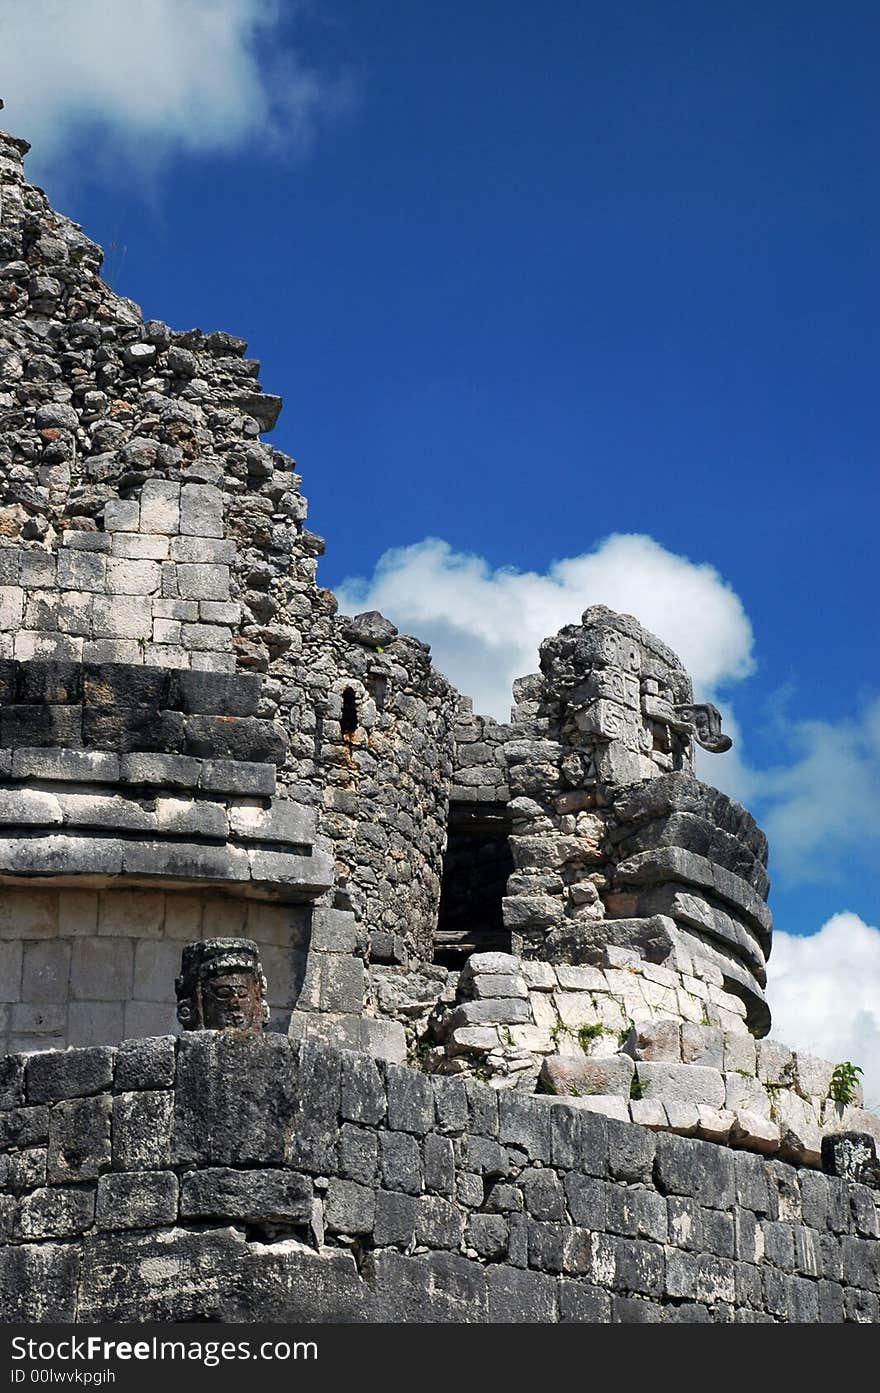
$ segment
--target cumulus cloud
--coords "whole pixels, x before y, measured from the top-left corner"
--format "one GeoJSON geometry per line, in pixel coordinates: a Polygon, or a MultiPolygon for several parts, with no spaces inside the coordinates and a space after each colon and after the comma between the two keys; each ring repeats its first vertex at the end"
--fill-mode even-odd
{"type": "Polygon", "coordinates": [[[618,533],[603,540],[591,552],[552,563],[545,574],[492,567],[480,556],[458,552],[438,538],[384,553],[370,578],[347,579],[338,590],[342,610],[380,609],[400,627],[431,643],[436,663],[460,689],[474,697],[475,709],[505,720],[509,714],[511,681],[536,669],[538,643],[567,623],[577,622],[586,607],[598,603],[634,615],[678,653],[703,695],[752,671],[752,629],[738,596],[711,565],[697,563],[668,551],[647,535],[618,533]]]}
{"type": "Polygon", "coordinates": [[[7,104],[9,125],[35,145],[33,160],[47,167],[88,133],[106,148],[156,161],[175,149],[203,152],[230,149],[256,135],[274,137],[301,152],[308,149],[321,122],[344,105],[350,92],[345,79],[330,79],[307,66],[280,41],[282,20],[302,8],[296,0],[181,0],[26,0],[0,0],[0,90],[7,104]]]}
{"type": "Polygon", "coordinates": [[[751,787],[773,850],[775,868],[785,880],[820,881],[835,877],[842,856],[875,857],[880,839],[880,700],[874,700],[859,716],[836,722],[806,721],[780,722],[780,732],[792,757],[788,764],[766,770],[751,771],[751,787]]]}
{"type": "Polygon", "coordinates": [[[818,931],[805,937],[776,932],[768,979],[768,993],[773,1019],[773,1037],[834,1062],[849,1060],[863,1068],[866,1104],[876,1109],[880,1106],[880,930],[849,911],[834,914],[818,931]]]}

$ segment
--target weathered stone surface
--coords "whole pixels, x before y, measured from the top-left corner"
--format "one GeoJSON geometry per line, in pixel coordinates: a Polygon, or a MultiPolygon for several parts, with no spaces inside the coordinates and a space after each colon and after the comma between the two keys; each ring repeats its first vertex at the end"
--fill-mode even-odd
{"type": "Polygon", "coordinates": [[[574,1056],[554,1055],[545,1058],[541,1068],[540,1083],[545,1092],[577,1096],[618,1094],[628,1099],[634,1074],[634,1065],[629,1055],[619,1055],[596,1058],[578,1058],[574,1056]]]}
{"type": "Polygon", "coordinates": [[[178,1206],[178,1177],[170,1171],[158,1171],[147,1174],[140,1172],[103,1175],[98,1184],[95,1220],[97,1229],[104,1230],[145,1229],[173,1224],[177,1218],[178,1206]]]}
{"type": "Polygon", "coordinates": [[[310,1220],[312,1205],[312,1184],[305,1176],[282,1170],[213,1168],[209,1167],[184,1176],[181,1184],[180,1213],[182,1218],[210,1218],[239,1219],[250,1223],[305,1224],[310,1220]]]}
{"type": "Polygon", "coordinates": [[[113,1169],[121,1171],[165,1168],[171,1161],[171,1131],[174,1115],[174,1094],[168,1091],[121,1092],[113,1101],[112,1126],[113,1147],[113,1169]]]}
{"type": "Polygon", "coordinates": [[[178,1087],[175,1094],[172,1154],[175,1164],[198,1163],[221,1165],[265,1164],[282,1161],[292,1128],[296,1101],[296,1058],[288,1041],[282,1036],[200,1031],[182,1036],[178,1048],[178,1087]]]}
{"type": "Polygon", "coordinates": [[[28,1101],[34,1104],[99,1093],[112,1085],[115,1065],[116,1051],[110,1048],[98,1048],[72,1050],[66,1053],[50,1052],[34,1055],[27,1063],[26,1088],[28,1101]]]}
{"type": "Polygon", "coordinates": [[[643,1098],[656,1098],[664,1102],[702,1104],[717,1108],[725,1106],[725,1081],[719,1070],[699,1065],[644,1061],[640,1061],[636,1068],[638,1079],[643,1091],[643,1098]]]}

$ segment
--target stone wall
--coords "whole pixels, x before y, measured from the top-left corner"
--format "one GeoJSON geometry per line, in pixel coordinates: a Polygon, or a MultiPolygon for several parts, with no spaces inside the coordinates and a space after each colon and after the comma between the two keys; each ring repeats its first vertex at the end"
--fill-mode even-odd
{"type": "Polygon", "coordinates": [[[826,1322],[878,1320],[880,1261],[877,1191],[815,1171],[598,1116],[569,1101],[501,1094],[474,1080],[436,1079],[309,1041],[297,1048],[279,1035],[246,1038],[200,1031],[182,1038],[129,1041],[119,1047],[8,1057],[2,1062],[0,1315],[10,1321],[333,1321],[826,1322]]]}
{"type": "Polygon", "coordinates": [[[20,734],[43,726],[43,737],[28,744],[87,747],[193,753],[187,743],[216,744],[219,756],[231,737],[261,734],[262,752],[238,759],[264,759],[276,765],[278,792],[316,810],[319,833],[335,847],[339,906],[355,907],[377,939],[377,954],[399,962],[403,950],[430,959],[440,890],[457,693],[432,667],[427,647],[376,616],[338,617],[335,597],[314,582],[323,542],[306,528],[307,507],[294,461],[259,438],[273,427],[282,403],[259,387],[259,364],[245,357],[245,342],[225,332],[174,331],[110,289],[100,278],[102,251],[24,179],[25,142],[0,134],[0,653],[25,665],[37,658],[102,667],[144,665],[166,672],[187,668],[252,676],[257,685],[249,728],[200,722],[187,733],[165,715],[152,729],[143,697],[114,742],[90,720],[87,731],[72,710],[20,714],[20,734]],[[344,731],[342,703],[350,691],[355,728],[344,731]],[[132,744],[131,724],[139,720],[141,744],[132,744]]]}
{"type": "Polygon", "coordinates": [[[268,979],[272,1029],[286,1030],[304,980],[310,933],[310,913],[306,908],[224,896],[159,890],[33,889],[8,888],[0,899],[0,1049],[4,1052],[116,1043],[126,1038],[178,1032],[174,980],[180,969],[182,944],[201,938],[244,935],[256,941],[268,979]]]}

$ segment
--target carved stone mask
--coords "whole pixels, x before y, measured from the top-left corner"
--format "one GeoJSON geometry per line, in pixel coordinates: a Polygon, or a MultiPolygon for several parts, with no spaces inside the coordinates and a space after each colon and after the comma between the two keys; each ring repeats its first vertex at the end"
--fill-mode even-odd
{"type": "Polygon", "coordinates": [[[238,1030],[257,1032],[262,1030],[269,1016],[269,1009],[265,1001],[266,982],[259,959],[257,945],[250,940],[229,938],[208,940],[187,945],[183,951],[181,974],[175,982],[178,1001],[177,1015],[185,1029],[238,1030]]]}

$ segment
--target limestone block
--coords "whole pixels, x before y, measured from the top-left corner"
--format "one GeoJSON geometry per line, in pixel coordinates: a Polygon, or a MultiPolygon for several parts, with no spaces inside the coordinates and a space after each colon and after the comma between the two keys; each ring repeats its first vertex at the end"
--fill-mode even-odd
{"type": "Polygon", "coordinates": [[[718,1028],[684,1022],[681,1031],[681,1059],[683,1063],[701,1064],[719,1070],[724,1068],[723,1032],[718,1028]]]}
{"type": "Polygon", "coordinates": [[[726,1030],[724,1034],[724,1070],[728,1073],[741,1071],[750,1074],[755,1074],[757,1069],[756,1040],[749,1034],[738,1031],[734,1032],[726,1030]]]}
{"type": "MultiPolygon", "coordinates": [[[[114,639],[147,640],[152,637],[152,616],[149,592],[144,592],[95,598],[92,611],[93,632],[96,638],[105,637],[114,639]]],[[[150,565],[155,563],[123,563],[128,565],[139,564],[150,565]]]]}
{"type": "Polygon", "coordinates": [[[56,588],[56,560],[54,556],[40,550],[20,552],[20,574],[21,584],[28,590],[36,588],[56,588]]]}
{"type": "Polygon", "coordinates": [[[193,484],[185,484],[181,490],[180,501],[180,523],[179,530],[182,534],[208,538],[222,538],[224,530],[223,523],[223,496],[220,490],[211,485],[193,484]]]}
{"type": "Polygon", "coordinates": [[[113,532],[122,531],[131,533],[138,529],[140,516],[140,506],[137,500],[124,500],[120,498],[115,498],[107,501],[104,508],[104,527],[106,532],[113,532]]]}
{"type": "Polygon", "coordinates": [[[229,601],[229,567],[225,565],[206,563],[178,565],[178,586],[180,597],[185,600],[214,601],[229,601]]]}
{"type": "MultiPolygon", "coordinates": [[[[168,645],[181,648],[181,624],[179,621],[154,618],[153,623],[153,639],[155,645],[168,645]]],[[[181,650],[181,656],[185,657],[185,653],[181,650]]]]}
{"type": "Polygon", "coordinates": [[[676,1100],[669,1098],[664,1104],[667,1115],[669,1130],[679,1136],[692,1137],[696,1136],[700,1125],[700,1114],[698,1105],[691,1102],[676,1100]]]}
{"type": "Polygon", "coordinates": [[[168,1170],[149,1174],[135,1172],[105,1175],[98,1181],[96,1207],[96,1227],[100,1230],[146,1229],[151,1227],[171,1225],[176,1221],[178,1206],[178,1180],[176,1175],[168,1170]]]}
{"type": "Polygon", "coordinates": [[[19,941],[0,942],[0,1002],[15,1002],[21,999],[23,944],[19,941]]]}
{"type": "Polygon", "coordinates": [[[778,1126],[767,1117],[737,1108],[734,1112],[734,1123],[731,1130],[730,1139],[732,1145],[767,1154],[778,1152],[780,1139],[778,1126]]]}
{"type": "Polygon", "coordinates": [[[725,1084],[725,1106],[729,1109],[770,1117],[770,1097],[760,1082],[756,1077],[735,1072],[726,1072],[724,1076],[725,1084]]]}
{"type": "Polygon", "coordinates": [[[62,813],[59,801],[53,794],[35,789],[18,787],[0,790],[0,825],[8,824],[22,826],[32,825],[39,826],[46,826],[62,822],[62,813]]]}
{"type": "Polygon", "coordinates": [[[792,1075],[795,1088],[802,1098],[827,1098],[834,1067],[830,1062],[797,1050],[794,1054],[792,1075]]]}
{"type": "Polygon", "coordinates": [[[22,995],[24,1000],[32,1004],[61,1003],[67,1002],[70,961],[70,943],[61,939],[50,939],[25,944],[22,973],[22,995]]]}
{"type": "Polygon", "coordinates": [[[72,999],[85,1000],[126,1000],[131,996],[133,965],[133,943],[127,939],[111,939],[73,939],[72,944],[70,975],[70,991],[72,999]]]}
{"type": "Polygon", "coordinates": [[[160,797],[156,799],[155,812],[156,825],[159,831],[226,839],[228,828],[226,809],[222,805],[204,800],[185,798],[160,797]]]}
{"type": "Polygon", "coordinates": [[[0,586],[0,630],[16,632],[20,629],[22,621],[24,592],[21,588],[14,586],[0,586]]]}
{"type": "Polygon", "coordinates": [[[780,1089],[775,1095],[773,1103],[773,1117],[779,1127],[780,1151],[783,1156],[800,1164],[818,1167],[821,1163],[821,1133],[818,1123],[818,1114],[812,1106],[791,1089],[780,1089]]]}
{"type": "Polygon", "coordinates": [[[157,593],[160,588],[161,575],[158,562],[150,560],[130,560],[112,556],[107,562],[106,589],[114,596],[124,595],[131,596],[149,596],[157,593]]]}
{"type": "Polygon", "coordinates": [[[528,998],[528,989],[524,979],[519,976],[504,976],[491,974],[474,976],[472,980],[472,991],[476,1000],[502,998],[528,998]]]}
{"type": "Polygon", "coordinates": [[[401,1065],[407,1061],[407,1045],[405,1029],[400,1022],[380,1020],[364,1015],[361,1019],[361,1046],[372,1058],[401,1065]]]}
{"type": "Polygon", "coordinates": [[[49,890],[32,890],[9,887],[4,887],[0,899],[0,939],[29,939],[54,937],[58,931],[58,892],[49,890]]]}
{"type": "Polygon", "coordinates": [[[65,823],[73,827],[101,827],[109,829],[151,831],[156,829],[156,815],[129,799],[114,794],[82,793],[58,793],[57,801],[65,823]]]}
{"type": "Polygon", "coordinates": [[[22,1237],[26,1240],[74,1237],[84,1232],[93,1223],[95,1200],[94,1192],[73,1186],[54,1186],[49,1188],[38,1189],[22,1198],[19,1213],[19,1224],[22,1237]]]}
{"type": "Polygon", "coordinates": [[[142,938],[156,938],[161,937],[165,911],[165,894],[160,890],[131,890],[102,891],[100,895],[98,933],[103,936],[142,938]]]}
{"type": "Polygon", "coordinates": [[[192,669],[200,671],[221,674],[233,674],[236,670],[236,659],[234,653],[228,652],[192,650],[189,655],[189,662],[192,669]]]}
{"type": "Polygon", "coordinates": [[[12,765],[13,778],[42,778],[54,781],[117,782],[119,778],[120,764],[118,757],[110,753],[61,749],[22,749],[14,751],[12,765]]]}
{"type": "Polygon", "coordinates": [[[162,561],[168,559],[169,541],[168,536],[143,534],[136,532],[123,532],[119,531],[114,533],[112,540],[111,553],[113,557],[132,560],[145,560],[162,561]]]}
{"type": "Polygon", "coordinates": [[[597,1022],[597,1007],[588,993],[556,991],[553,998],[559,1017],[565,1026],[572,1030],[576,1030],[585,1025],[591,1025],[597,1022]]]}
{"type": "Polygon", "coordinates": [[[230,564],[235,558],[236,551],[235,544],[231,541],[191,535],[183,535],[170,539],[170,556],[173,561],[187,563],[211,563],[230,564]]]}
{"type": "Polygon", "coordinates": [[[623,1049],[636,1060],[655,1061],[681,1063],[681,1024],[675,1019],[660,1019],[658,1020],[634,1020],[630,1032],[623,1049]]]}
{"type": "Polygon", "coordinates": [[[180,970],[180,954],[179,945],[172,941],[142,940],[134,944],[134,974],[133,997],[140,1002],[154,1002],[167,1004],[172,999],[175,977],[180,970]]]}
{"type": "Polygon", "coordinates": [[[225,625],[235,628],[241,621],[242,613],[241,606],[236,602],[224,602],[209,600],[200,600],[199,605],[199,618],[202,622],[225,625]]]}
{"type": "Polygon", "coordinates": [[[559,1095],[566,1094],[579,1097],[598,1095],[617,1095],[628,1100],[634,1073],[634,1063],[628,1055],[619,1054],[601,1058],[575,1058],[558,1054],[546,1057],[541,1065],[540,1086],[547,1092],[559,1095]]]}
{"type": "Polygon", "coordinates": [[[59,590],[102,593],[105,588],[108,562],[102,554],[72,550],[62,550],[59,554],[57,564],[57,585],[59,590]]]}
{"type": "MultiPolygon", "coordinates": [[[[199,609],[198,602],[173,599],[154,598],[152,602],[152,611],[154,619],[159,618],[169,620],[188,621],[193,622],[199,619],[199,609]]],[[[228,714],[238,714],[236,711],[228,714]]]]}
{"type": "Polygon", "coordinates": [[[179,1044],[173,1155],[175,1164],[200,1163],[243,1166],[249,1163],[263,1166],[281,1163],[293,1132],[297,1105],[297,1063],[288,1039],[269,1033],[248,1036],[234,1032],[190,1032],[182,1034],[179,1044]]]}
{"type": "Polygon", "coordinates": [[[143,654],[139,642],[133,639],[114,639],[104,638],[83,642],[83,659],[85,663],[101,665],[114,664],[134,665],[143,662],[143,654]]]}
{"type": "Polygon", "coordinates": [[[462,970],[462,975],[466,980],[475,975],[497,974],[507,976],[514,976],[518,974],[522,964],[520,959],[513,955],[500,952],[471,953],[462,970]]]}
{"type": "Polygon", "coordinates": [[[180,1213],[183,1218],[230,1218],[248,1222],[305,1223],[311,1218],[312,1196],[312,1183],[304,1176],[278,1169],[240,1171],[226,1168],[206,1168],[183,1177],[180,1199],[180,1213]]]}
{"type": "Polygon", "coordinates": [[[137,1171],[161,1169],[168,1165],[171,1152],[171,1129],[175,1095],[170,1091],[150,1090],[146,1091],[122,1091],[114,1098],[112,1109],[112,1168],[117,1171],[137,1171]]]}
{"type": "Polygon", "coordinates": [[[757,1041],[757,1065],[758,1077],[764,1082],[784,1086],[791,1085],[795,1064],[793,1052],[782,1043],[766,1038],[757,1041]]]}
{"type": "Polygon", "coordinates": [[[82,658],[84,639],[80,637],[73,637],[59,632],[53,633],[22,630],[15,635],[13,648],[15,659],[20,662],[28,662],[32,660],[81,662],[82,658]]]}
{"type": "Polygon", "coordinates": [[[197,624],[182,624],[182,643],[185,649],[197,652],[205,651],[210,652],[221,651],[230,647],[231,643],[231,637],[228,629],[222,626],[197,623],[197,624]]]}
{"type": "Polygon", "coordinates": [[[34,1057],[27,1062],[26,1091],[28,1102],[32,1104],[46,1103],[76,1097],[84,1097],[103,1092],[112,1085],[115,1062],[115,1051],[106,1047],[62,1052],[49,1052],[34,1057]]]}
{"type": "Polygon", "coordinates": [[[164,925],[164,933],[166,937],[173,938],[177,941],[190,941],[202,937],[202,900],[199,896],[177,892],[169,892],[166,898],[166,907],[164,925]]]}
{"type": "Polygon", "coordinates": [[[567,991],[608,991],[608,985],[604,974],[599,968],[588,966],[571,966],[564,964],[559,964],[556,969],[556,975],[560,987],[567,991]]]}
{"type": "Polygon", "coordinates": [[[233,806],[228,809],[228,824],[230,834],[239,839],[308,845],[314,841],[316,834],[316,816],[314,810],[290,800],[274,800],[268,809],[252,806],[233,806]]]}
{"type": "Polygon", "coordinates": [[[560,1018],[552,997],[544,992],[532,992],[529,999],[533,1018],[536,1025],[548,1031],[559,1025],[560,1018]]]}
{"type": "Polygon", "coordinates": [[[60,1184],[94,1179],[103,1171],[109,1169],[111,1161],[111,1098],[108,1093],[96,1096],[61,1101],[50,1110],[47,1174],[50,1184],[60,1184]]]}
{"type": "Polygon", "coordinates": [[[629,1122],[630,1118],[628,1100],[619,1094],[609,1095],[580,1095],[566,1099],[569,1105],[584,1111],[596,1113],[623,1122],[629,1122]]]}
{"type": "Polygon", "coordinates": [[[181,507],[180,503],[181,489],[179,484],[159,479],[148,479],[141,491],[138,530],[143,533],[174,534],[180,531],[181,507]]]}
{"type": "Polygon", "coordinates": [[[637,1077],[643,1088],[643,1096],[650,1098],[657,1097],[665,1103],[678,1102],[706,1105],[721,1109],[725,1104],[725,1089],[723,1076],[718,1070],[699,1065],[690,1065],[659,1062],[639,1062],[637,1066],[637,1077]]]}
{"type": "Polygon", "coordinates": [[[553,990],[557,984],[556,972],[552,965],[546,962],[535,960],[525,960],[517,959],[520,971],[531,992],[548,992],[553,990]]]}
{"type": "Polygon", "coordinates": [[[143,661],[146,666],[168,669],[184,669],[189,667],[191,662],[191,656],[188,650],[176,643],[153,643],[145,646],[142,653],[143,661]]]}
{"type": "Polygon", "coordinates": [[[665,1130],[669,1125],[669,1119],[664,1105],[657,1099],[631,1099],[629,1106],[631,1121],[652,1130],[665,1130]]]}
{"type": "Polygon", "coordinates": [[[697,1131],[697,1135],[706,1140],[722,1144],[727,1142],[734,1124],[735,1117],[734,1113],[727,1110],[709,1107],[700,1103],[697,1107],[699,1121],[697,1131]]]}
{"type": "Polygon", "coordinates": [[[451,1030],[447,1038],[447,1049],[450,1056],[474,1054],[480,1056],[485,1055],[498,1046],[500,1039],[499,1031],[496,1027],[482,1026],[460,1026],[451,1030]]]}

